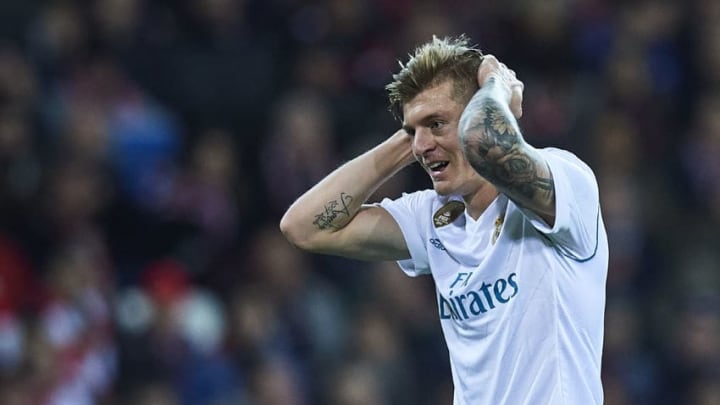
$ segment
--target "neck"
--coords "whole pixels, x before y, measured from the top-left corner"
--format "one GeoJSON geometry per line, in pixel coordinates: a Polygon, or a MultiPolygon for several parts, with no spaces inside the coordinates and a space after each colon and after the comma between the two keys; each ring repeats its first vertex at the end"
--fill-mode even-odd
{"type": "Polygon", "coordinates": [[[473,219],[477,220],[498,195],[497,189],[489,182],[484,182],[475,192],[464,196],[463,197],[466,207],[467,212],[473,219]]]}

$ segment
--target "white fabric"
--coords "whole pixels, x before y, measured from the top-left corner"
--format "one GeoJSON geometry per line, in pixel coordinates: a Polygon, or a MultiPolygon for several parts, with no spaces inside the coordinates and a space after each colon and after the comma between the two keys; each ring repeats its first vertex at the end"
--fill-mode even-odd
{"type": "Polygon", "coordinates": [[[554,179],[556,196],[556,220],[552,228],[533,213],[519,207],[501,193],[476,222],[465,213],[447,226],[435,228],[432,215],[452,197],[441,197],[432,190],[419,191],[380,203],[397,221],[404,234],[412,259],[397,262],[408,275],[432,274],[436,285],[441,326],[449,349],[452,375],[455,388],[454,405],[499,404],[602,404],[603,398],[600,376],[608,253],[607,240],[600,212],[597,183],[590,168],[569,152],[552,148],[539,150],[548,162],[554,179]],[[496,219],[505,216],[497,241],[493,242],[496,219]]]}

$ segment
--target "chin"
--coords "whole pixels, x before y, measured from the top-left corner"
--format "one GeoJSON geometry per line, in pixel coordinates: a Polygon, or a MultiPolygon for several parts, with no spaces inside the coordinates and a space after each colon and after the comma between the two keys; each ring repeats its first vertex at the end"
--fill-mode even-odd
{"type": "Polygon", "coordinates": [[[435,183],[433,183],[433,187],[437,194],[444,196],[450,195],[454,192],[446,185],[435,183]]]}

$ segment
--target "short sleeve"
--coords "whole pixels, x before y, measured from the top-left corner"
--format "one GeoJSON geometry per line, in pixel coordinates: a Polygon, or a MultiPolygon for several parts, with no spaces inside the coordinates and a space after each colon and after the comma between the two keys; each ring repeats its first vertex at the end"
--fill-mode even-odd
{"type": "Polygon", "coordinates": [[[397,262],[401,269],[408,275],[412,277],[431,273],[426,243],[423,237],[424,233],[423,228],[429,219],[423,218],[431,216],[422,214],[429,210],[427,207],[430,202],[427,197],[429,196],[427,191],[419,191],[412,193],[404,193],[400,198],[393,200],[386,198],[378,205],[388,211],[398,224],[404,236],[411,258],[397,262]]]}
{"type": "Polygon", "coordinates": [[[548,163],[554,181],[556,201],[556,213],[554,226],[550,227],[536,214],[529,209],[521,208],[522,212],[535,228],[553,241],[563,254],[575,260],[582,261],[588,260],[593,257],[597,249],[600,223],[600,211],[598,185],[594,174],[588,166],[572,153],[554,148],[547,148],[539,150],[548,163]]]}

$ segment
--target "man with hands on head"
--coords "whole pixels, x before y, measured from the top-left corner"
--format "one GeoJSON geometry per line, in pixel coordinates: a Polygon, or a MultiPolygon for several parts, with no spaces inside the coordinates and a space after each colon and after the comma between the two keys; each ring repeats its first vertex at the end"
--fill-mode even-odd
{"type": "Polygon", "coordinates": [[[280,222],[281,230],[293,244],[308,251],[367,260],[395,260],[408,276],[431,274],[436,286],[438,311],[450,358],[455,405],[498,404],[602,404],[603,396],[600,375],[608,252],[607,240],[601,216],[597,183],[591,169],[572,153],[554,148],[536,149],[524,140],[517,121],[522,115],[523,84],[512,70],[491,55],[484,55],[464,38],[435,38],[418,48],[387,87],[391,104],[402,118],[402,129],[380,144],[336,169],[292,204],[280,222]],[[433,189],[412,192],[374,204],[365,202],[381,184],[413,161],[418,161],[432,179],[433,189]]]}

